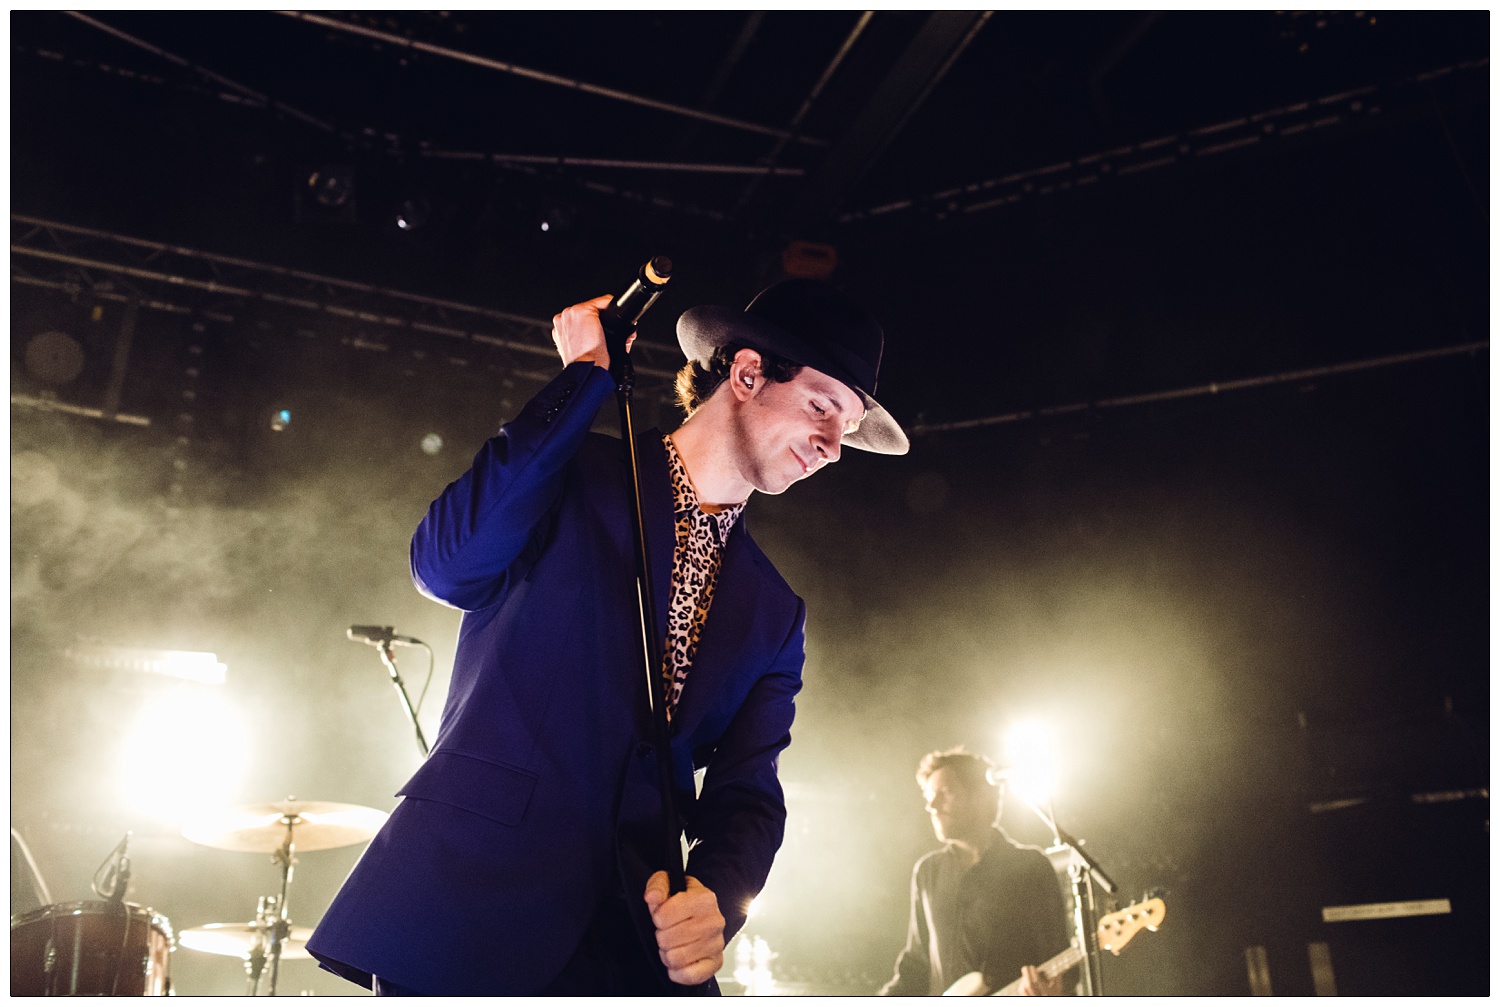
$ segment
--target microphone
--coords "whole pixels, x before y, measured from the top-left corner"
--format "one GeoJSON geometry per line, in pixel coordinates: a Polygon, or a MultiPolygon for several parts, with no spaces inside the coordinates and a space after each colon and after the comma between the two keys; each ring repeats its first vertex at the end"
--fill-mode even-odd
{"type": "Polygon", "coordinates": [[[123,904],[131,876],[131,869],[128,854],[128,846],[132,833],[127,831],[121,841],[112,851],[96,872],[91,882],[91,887],[95,893],[109,902],[118,905],[123,904]]]}
{"type": "Polygon", "coordinates": [[[665,256],[656,256],[643,265],[633,283],[607,307],[600,311],[599,318],[606,337],[610,373],[617,385],[617,391],[628,398],[634,386],[634,370],[625,344],[646,311],[662,293],[671,275],[673,262],[665,256]]]}
{"type": "Polygon", "coordinates": [[[607,332],[622,339],[636,328],[644,313],[661,294],[670,279],[673,267],[671,260],[665,256],[656,256],[642,266],[635,280],[625,292],[618,296],[610,306],[601,311],[601,320],[607,332]]]}
{"type": "Polygon", "coordinates": [[[397,635],[391,626],[354,625],[348,628],[347,635],[350,640],[376,646],[383,646],[391,644],[406,646],[421,646],[422,642],[412,637],[397,635]]]}

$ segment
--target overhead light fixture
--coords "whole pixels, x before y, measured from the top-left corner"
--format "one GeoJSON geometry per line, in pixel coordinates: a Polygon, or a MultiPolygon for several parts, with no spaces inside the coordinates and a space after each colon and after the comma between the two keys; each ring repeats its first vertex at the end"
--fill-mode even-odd
{"type": "Polygon", "coordinates": [[[28,372],[39,380],[54,385],[66,384],[77,378],[84,368],[85,358],[83,348],[75,338],[60,331],[51,330],[40,333],[28,340],[25,350],[25,365],[28,372]]]}
{"type": "Polygon", "coordinates": [[[218,660],[215,653],[149,649],[86,643],[80,643],[65,648],[64,656],[82,665],[107,669],[139,672],[210,685],[224,685],[227,678],[227,666],[218,660]]]}
{"type": "Polygon", "coordinates": [[[426,198],[418,196],[403,201],[397,211],[396,222],[398,229],[408,233],[425,225],[431,218],[431,204],[426,198]]]}
{"type": "Polygon", "coordinates": [[[356,219],[356,191],[353,167],[342,165],[323,165],[308,171],[297,191],[296,209],[298,221],[328,221],[352,224],[356,219]]]}

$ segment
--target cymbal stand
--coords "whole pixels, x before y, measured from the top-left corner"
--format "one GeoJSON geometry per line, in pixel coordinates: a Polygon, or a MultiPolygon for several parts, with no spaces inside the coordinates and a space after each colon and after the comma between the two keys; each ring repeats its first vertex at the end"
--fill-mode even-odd
{"type": "Polygon", "coordinates": [[[260,982],[268,956],[266,935],[271,929],[277,902],[277,896],[261,896],[259,900],[255,919],[257,926],[257,940],[245,960],[248,986],[247,996],[257,996],[260,982]]]}
{"type": "Polygon", "coordinates": [[[282,944],[290,934],[290,922],[288,914],[288,897],[295,859],[294,828],[302,819],[297,814],[283,815],[282,820],[286,827],[286,834],[282,846],[274,855],[274,860],[281,866],[282,874],[280,894],[276,899],[275,914],[270,927],[271,938],[268,957],[271,965],[269,996],[276,995],[282,944]]]}

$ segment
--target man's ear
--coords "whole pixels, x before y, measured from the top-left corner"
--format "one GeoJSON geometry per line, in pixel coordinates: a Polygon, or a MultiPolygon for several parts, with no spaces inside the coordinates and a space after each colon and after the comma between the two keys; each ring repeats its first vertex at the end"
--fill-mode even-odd
{"type": "Polygon", "coordinates": [[[730,370],[729,381],[734,397],[741,402],[746,401],[756,393],[764,379],[761,368],[762,358],[758,351],[748,348],[741,348],[736,354],[730,370]]]}

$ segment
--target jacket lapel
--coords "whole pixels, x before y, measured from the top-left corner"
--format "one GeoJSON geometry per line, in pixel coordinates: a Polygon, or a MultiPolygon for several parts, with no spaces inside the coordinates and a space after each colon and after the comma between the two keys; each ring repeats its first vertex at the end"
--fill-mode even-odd
{"type": "Polygon", "coordinates": [[[711,708],[715,699],[723,695],[723,686],[741,665],[762,655],[747,653],[747,644],[754,645],[753,623],[758,607],[755,603],[757,580],[750,548],[742,525],[744,516],[733,531],[727,544],[710,608],[673,722],[674,733],[684,737],[691,734],[711,708]]]}

